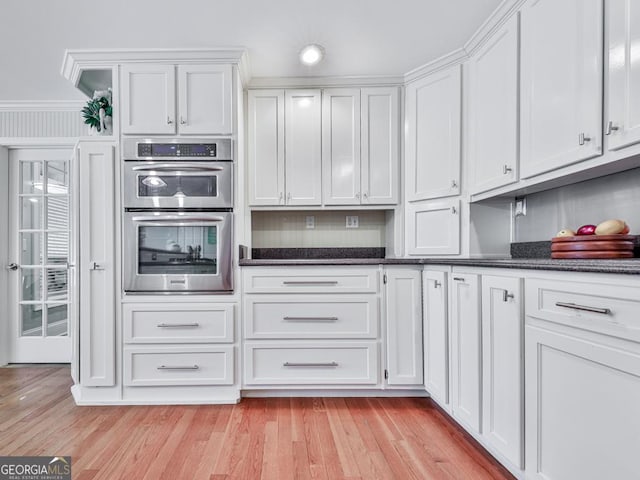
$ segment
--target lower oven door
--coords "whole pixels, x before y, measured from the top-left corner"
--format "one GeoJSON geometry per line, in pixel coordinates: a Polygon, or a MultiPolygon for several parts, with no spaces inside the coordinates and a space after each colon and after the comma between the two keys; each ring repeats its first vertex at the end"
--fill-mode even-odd
{"type": "Polygon", "coordinates": [[[124,291],[134,293],[203,293],[233,291],[232,264],[232,213],[224,212],[137,212],[125,212],[124,239],[124,291]]]}

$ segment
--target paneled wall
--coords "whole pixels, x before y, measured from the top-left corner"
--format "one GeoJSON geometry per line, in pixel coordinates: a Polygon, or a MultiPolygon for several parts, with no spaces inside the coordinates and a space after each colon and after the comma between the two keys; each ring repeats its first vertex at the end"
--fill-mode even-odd
{"type": "Polygon", "coordinates": [[[386,211],[258,211],[252,213],[252,248],[280,248],[331,247],[385,247],[386,211]],[[357,215],[359,219],[359,228],[346,228],[346,215],[357,215]],[[315,229],[306,229],[306,218],[312,214],[315,218],[315,229]]]}
{"type": "Polygon", "coordinates": [[[81,111],[84,102],[46,102],[42,104],[26,102],[8,104],[0,103],[0,138],[7,137],[27,137],[31,138],[54,137],[76,137],[87,135],[87,127],[83,122],[81,111]]]}
{"type": "Polygon", "coordinates": [[[597,224],[606,219],[617,218],[625,220],[630,227],[632,234],[640,234],[640,168],[631,170],[527,196],[527,216],[517,217],[515,223],[515,241],[519,242],[549,240],[561,229],[568,228],[575,230],[580,226],[586,224],[597,224]]]}

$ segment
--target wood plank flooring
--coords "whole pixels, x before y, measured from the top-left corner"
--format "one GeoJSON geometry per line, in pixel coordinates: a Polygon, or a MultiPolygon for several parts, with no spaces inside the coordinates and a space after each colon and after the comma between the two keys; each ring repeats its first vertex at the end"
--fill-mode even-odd
{"type": "Polygon", "coordinates": [[[79,480],[154,479],[168,480],[337,479],[510,479],[514,478],[428,399],[394,398],[296,398],[244,399],[237,405],[211,406],[126,406],[80,407],[75,405],[69,391],[71,381],[68,367],[36,366],[15,368],[0,368],[0,455],[68,455],[72,457],[73,478],[79,480]]]}

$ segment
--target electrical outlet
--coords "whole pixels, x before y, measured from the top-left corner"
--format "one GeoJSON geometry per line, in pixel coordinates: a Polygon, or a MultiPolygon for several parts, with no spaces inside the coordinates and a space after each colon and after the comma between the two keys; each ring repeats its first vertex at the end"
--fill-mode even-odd
{"type": "Polygon", "coordinates": [[[514,216],[516,217],[521,216],[526,216],[526,197],[516,197],[515,202],[514,216]]]}
{"type": "Polygon", "coordinates": [[[305,217],[305,225],[307,229],[314,229],[315,227],[315,216],[311,215],[305,217]]]}
{"type": "Polygon", "coordinates": [[[359,217],[357,216],[346,216],[346,228],[359,228],[359,217]]]}

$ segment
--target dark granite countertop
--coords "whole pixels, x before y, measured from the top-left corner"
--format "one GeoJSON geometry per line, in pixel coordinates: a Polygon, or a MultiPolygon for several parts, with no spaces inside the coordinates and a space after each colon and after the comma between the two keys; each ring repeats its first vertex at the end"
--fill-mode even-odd
{"type": "Polygon", "coordinates": [[[240,266],[248,267],[253,266],[272,266],[349,265],[442,265],[497,268],[547,270],[626,274],[640,274],[640,258],[632,259],[606,260],[602,259],[588,260],[564,260],[533,258],[471,258],[467,259],[433,258],[323,258],[321,259],[246,259],[240,260],[240,266]]]}

